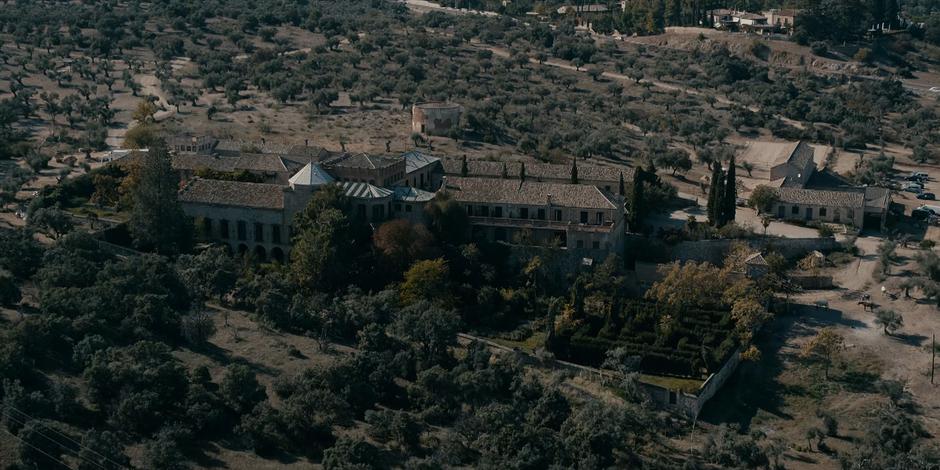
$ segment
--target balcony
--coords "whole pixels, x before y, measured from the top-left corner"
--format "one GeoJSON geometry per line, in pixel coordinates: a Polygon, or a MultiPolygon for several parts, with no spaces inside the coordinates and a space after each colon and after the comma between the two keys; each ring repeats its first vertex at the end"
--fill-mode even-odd
{"type": "Polygon", "coordinates": [[[556,221],[537,219],[529,219],[471,216],[469,218],[471,225],[516,228],[560,230],[576,232],[608,233],[612,231],[615,224],[611,221],[606,221],[602,224],[584,224],[567,221],[556,221]]]}

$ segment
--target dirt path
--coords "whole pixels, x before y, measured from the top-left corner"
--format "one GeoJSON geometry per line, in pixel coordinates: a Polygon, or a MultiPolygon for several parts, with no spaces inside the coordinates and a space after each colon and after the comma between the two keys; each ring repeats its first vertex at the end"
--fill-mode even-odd
{"type": "Polygon", "coordinates": [[[894,301],[880,292],[883,285],[889,286],[917,270],[914,259],[918,250],[899,248],[897,252],[901,261],[891,268],[892,275],[882,284],[871,278],[878,266],[877,250],[882,238],[860,237],[856,242],[861,251],[857,260],[845,266],[833,274],[834,281],[841,288],[833,291],[810,291],[794,297],[796,301],[806,304],[822,299],[829,300],[829,312],[835,311],[838,321],[823,326],[832,326],[845,337],[849,355],[876,357],[883,362],[883,378],[901,381],[920,407],[925,425],[934,436],[940,431],[940,397],[937,386],[931,384],[929,374],[931,361],[930,348],[932,335],[940,332],[940,315],[933,303],[920,299],[920,292],[912,291],[913,298],[904,298],[903,293],[894,301]],[[858,304],[857,297],[866,292],[880,308],[894,310],[903,316],[904,326],[892,335],[885,335],[882,326],[875,323],[875,315],[858,304]]]}

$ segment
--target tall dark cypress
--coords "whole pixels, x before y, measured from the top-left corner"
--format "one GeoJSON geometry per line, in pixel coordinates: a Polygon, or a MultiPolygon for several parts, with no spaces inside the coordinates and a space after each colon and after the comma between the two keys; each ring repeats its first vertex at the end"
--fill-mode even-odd
{"type": "Polygon", "coordinates": [[[619,177],[619,195],[621,196],[625,196],[625,184],[623,172],[621,170],[619,177]]]}
{"type": "Polygon", "coordinates": [[[461,167],[461,176],[465,177],[468,176],[469,171],[468,166],[467,158],[465,154],[462,158],[461,167]]]}
{"type": "Polygon", "coordinates": [[[633,185],[629,208],[630,231],[638,232],[642,223],[644,199],[644,189],[645,173],[642,168],[637,167],[634,174],[633,185]]]}
{"type": "Polygon", "coordinates": [[[570,174],[571,184],[579,184],[578,171],[576,160],[576,157],[572,161],[571,173],[570,174]]]}
{"type": "Polygon", "coordinates": [[[736,210],[736,163],[733,154],[729,162],[729,167],[725,179],[725,185],[722,194],[722,214],[720,226],[723,226],[735,220],[736,210]]]}
{"type": "Polygon", "coordinates": [[[523,161],[520,166],[519,179],[524,182],[526,177],[526,174],[525,165],[523,161]]]}
{"type": "Polygon", "coordinates": [[[712,164],[712,171],[707,208],[708,221],[710,225],[717,226],[720,224],[721,202],[721,195],[723,188],[723,174],[720,162],[716,160],[712,164]]]}

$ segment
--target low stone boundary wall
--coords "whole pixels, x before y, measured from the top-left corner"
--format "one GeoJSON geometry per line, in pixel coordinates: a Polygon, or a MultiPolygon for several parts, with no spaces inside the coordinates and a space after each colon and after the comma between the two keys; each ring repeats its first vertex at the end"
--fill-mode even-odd
{"type": "MultiPolygon", "coordinates": [[[[640,382],[641,387],[654,402],[664,407],[677,410],[690,418],[696,418],[706,402],[716,394],[736,369],[740,362],[740,351],[736,350],[719,371],[710,375],[695,394],[679,391],[653,384],[640,382]]],[[[543,360],[521,350],[505,346],[490,340],[463,333],[458,333],[458,342],[463,345],[476,341],[485,345],[496,352],[514,355],[524,363],[539,366],[548,366],[554,369],[565,370],[593,380],[610,379],[616,379],[620,378],[619,374],[611,371],[581,365],[556,359],[543,360]]]]}
{"type": "Polygon", "coordinates": [[[840,247],[833,237],[821,238],[778,238],[769,237],[737,240],[729,239],[682,242],[672,247],[672,259],[679,261],[706,261],[717,265],[722,262],[734,243],[741,242],[747,243],[752,249],[761,251],[766,250],[776,251],[786,258],[795,258],[800,257],[814,250],[825,252],[832,251],[840,247]]]}

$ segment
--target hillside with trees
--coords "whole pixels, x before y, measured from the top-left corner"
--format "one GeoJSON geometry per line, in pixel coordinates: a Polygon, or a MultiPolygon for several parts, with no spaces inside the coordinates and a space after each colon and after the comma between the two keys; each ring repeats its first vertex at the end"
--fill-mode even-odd
{"type": "MultiPolygon", "coordinates": [[[[934,164],[940,147],[937,102],[912,91],[905,75],[931,73],[938,18],[931,2],[815,1],[804,15],[826,15],[833,23],[807,21],[797,37],[823,55],[863,36],[867,23],[902,12],[928,23],[924,35],[872,44],[865,74],[831,73],[773,62],[760,42],[739,50],[700,34],[688,48],[587,35],[571,18],[520,22],[531,9],[551,13],[561,2],[455,2],[460,6],[498,11],[501,16],[415,14],[401,3],[377,0],[173,0],[160,2],[3,2],[0,12],[0,197],[4,217],[0,231],[0,466],[17,469],[92,468],[633,468],[654,469],[803,468],[810,456],[829,468],[933,469],[938,460],[928,416],[887,369],[846,358],[845,339],[834,330],[804,331],[799,351],[783,350],[777,336],[791,327],[789,270],[803,269],[769,251],[769,276],[759,283],[740,279],[743,248],[721,263],[670,263],[644,293],[626,267],[679,241],[757,236],[734,222],[740,178],[752,170],[735,160],[735,143],[745,139],[804,140],[859,156],[850,176],[861,185],[882,182],[898,161],[934,164]],[[707,197],[707,219],[629,247],[626,260],[613,256],[568,270],[548,249],[519,261],[504,244],[469,240],[467,210],[443,193],[428,204],[424,225],[398,220],[369,226],[347,212],[349,202],[340,190],[320,190],[293,222],[291,262],[267,264],[194,243],[198,229],[182,213],[166,138],[186,133],[304,142],[338,149],[387,153],[416,147],[479,159],[570,163],[574,182],[583,163],[634,167],[633,179],[619,182],[634,232],[652,231],[646,219],[674,205],[680,189],[707,197]],[[701,422],[664,410],[637,393],[641,375],[656,374],[700,383],[738,353],[746,369],[701,422]],[[452,101],[465,106],[464,118],[452,134],[431,139],[410,132],[408,107],[423,101],[452,101]],[[793,420],[775,436],[760,421],[812,409],[811,422],[793,420]],[[146,150],[115,165],[89,157],[120,146],[146,150]],[[604,370],[588,378],[563,370],[556,358],[604,370]],[[836,397],[867,406],[834,406],[836,397]],[[100,227],[127,224],[117,235],[100,227]]],[[[641,36],[696,23],[713,2],[642,0],[595,26],[641,36]]],[[[940,299],[938,260],[922,254],[916,285],[929,301],[940,299]]],[[[879,334],[895,335],[904,323],[897,311],[878,310],[879,334]]],[[[881,261],[884,274],[900,261],[887,244],[881,261]]],[[[251,181],[251,174],[202,174],[205,178],[251,181]]],[[[747,7],[811,6],[767,0],[747,7]]],[[[763,189],[753,205],[767,206],[773,191],[763,189]]]]}

